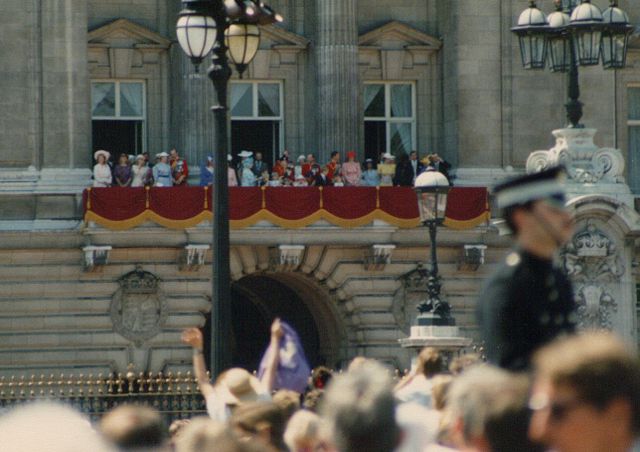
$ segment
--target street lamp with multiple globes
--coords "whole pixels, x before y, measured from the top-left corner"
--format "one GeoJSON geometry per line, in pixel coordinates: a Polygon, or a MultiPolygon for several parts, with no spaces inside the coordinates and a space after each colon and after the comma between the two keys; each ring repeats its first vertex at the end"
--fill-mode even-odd
{"type": "Polygon", "coordinates": [[[625,67],[628,41],[634,27],[630,25],[628,15],[618,7],[616,0],[610,1],[610,6],[604,12],[587,0],[555,0],[556,10],[547,17],[536,5],[536,0],[530,0],[528,8],[520,14],[517,25],[511,29],[518,36],[523,68],[528,69],[544,69],[547,61],[552,72],[568,72],[568,101],[565,105],[569,122],[571,128],[581,128],[582,104],[579,100],[578,66],[598,65],[601,59],[604,69],[616,69],[625,67]]]}
{"type": "Polygon", "coordinates": [[[213,232],[211,338],[210,368],[214,377],[232,364],[228,345],[231,331],[229,245],[228,182],[226,169],[229,137],[228,132],[229,113],[228,108],[228,83],[231,76],[229,61],[233,62],[241,77],[258,50],[260,38],[259,26],[282,21],[282,17],[261,1],[251,0],[183,0],[176,27],[176,31],[179,44],[198,70],[198,66],[208,54],[212,54],[212,63],[207,72],[216,92],[216,103],[212,108],[215,118],[215,165],[213,197],[213,232]]]}
{"type": "Polygon", "coordinates": [[[421,223],[429,228],[431,247],[431,266],[427,279],[427,299],[419,304],[417,322],[419,326],[455,326],[455,320],[451,317],[449,304],[445,301],[440,299],[441,279],[438,273],[436,242],[437,227],[443,223],[445,216],[448,195],[450,188],[449,182],[443,174],[437,171],[425,171],[416,178],[414,186],[417,196],[418,206],[421,223]]]}

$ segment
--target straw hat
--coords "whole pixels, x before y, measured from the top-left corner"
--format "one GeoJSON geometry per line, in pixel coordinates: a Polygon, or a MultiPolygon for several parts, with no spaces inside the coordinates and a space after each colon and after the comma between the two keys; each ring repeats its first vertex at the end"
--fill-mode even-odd
{"type": "Polygon", "coordinates": [[[240,368],[232,368],[225,373],[218,385],[221,397],[225,404],[230,405],[237,405],[245,403],[252,402],[259,400],[260,395],[263,391],[260,381],[254,376],[244,369],[240,368]]]}

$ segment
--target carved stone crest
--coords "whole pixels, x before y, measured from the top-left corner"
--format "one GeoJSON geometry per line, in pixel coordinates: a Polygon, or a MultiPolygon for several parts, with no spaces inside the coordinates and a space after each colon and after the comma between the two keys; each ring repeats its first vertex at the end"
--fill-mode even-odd
{"type": "Polygon", "coordinates": [[[617,311],[617,303],[613,296],[608,292],[608,284],[618,281],[625,271],[625,267],[614,242],[594,225],[589,222],[584,230],[576,234],[572,240],[565,248],[561,256],[565,268],[574,283],[576,300],[578,307],[579,324],[583,327],[592,327],[611,328],[611,314],[617,311]]]}
{"type": "Polygon", "coordinates": [[[110,309],[114,330],[124,337],[134,342],[137,347],[141,346],[143,342],[157,335],[161,330],[167,315],[167,309],[165,297],[159,287],[159,278],[137,266],[135,270],[122,276],[119,280],[120,288],[113,296],[110,309]]]}

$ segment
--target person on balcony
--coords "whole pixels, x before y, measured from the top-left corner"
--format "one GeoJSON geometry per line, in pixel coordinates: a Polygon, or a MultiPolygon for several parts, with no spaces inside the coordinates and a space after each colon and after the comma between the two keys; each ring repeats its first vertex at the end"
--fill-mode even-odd
{"type": "Polygon", "coordinates": [[[256,186],[256,177],[252,170],[254,162],[253,157],[253,152],[244,150],[237,155],[242,158],[239,169],[240,181],[240,185],[244,187],[249,187],[256,186]]]}
{"type": "Polygon", "coordinates": [[[361,167],[360,163],[356,161],[356,153],[353,151],[349,151],[347,154],[347,161],[343,164],[341,173],[343,178],[344,184],[347,186],[359,186],[361,183],[361,178],[362,174],[361,167]]]}
{"type": "Polygon", "coordinates": [[[369,158],[365,160],[365,169],[362,174],[362,185],[372,187],[380,185],[380,179],[377,171],[374,167],[372,159],[369,158]]]}
{"type": "Polygon", "coordinates": [[[397,161],[393,180],[393,184],[396,186],[410,187],[413,186],[414,175],[413,171],[408,155],[404,152],[400,152],[397,161]]]}
{"type": "Polygon", "coordinates": [[[152,177],[150,168],[146,165],[145,156],[142,154],[138,154],[136,158],[135,164],[131,168],[133,176],[131,187],[142,187],[151,184],[152,177]]]}
{"type": "Polygon", "coordinates": [[[263,161],[263,156],[261,152],[256,152],[255,155],[255,159],[253,165],[252,170],[257,179],[258,178],[262,177],[262,175],[264,171],[268,171],[268,167],[267,163],[263,161]]]}
{"type": "Polygon", "coordinates": [[[176,186],[187,185],[188,175],[189,174],[188,169],[187,161],[179,156],[177,151],[174,147],[170,152],[170,158],[171,174],[173,181],[173,185],[176,186]]]}
{"type": "Polygon", "coordinates": [[[213,163],[213,156],[209,155],[203,165],[201,165],[200,174],[200,186],[212,186],[213,182],[213,176],[214,172],[213,163]]]}
{"type": "Polygon", "coordinates": [[[232,162],[232,157],[229,153],[227,156],[228,163],[227,167],[228,177],[228,186],[231,187],[237,187],[238,185],[238,180],[237,176],[236,171],[233,167],[232,162]]]}
{"type": "Polygon", "coordinates": [[[294,168],[294,179],[296,179],[300,176],[304,176],[303,167],[304,169],[306,157],[304,155],[300,155],[297,160],[297,163],[294,168]]]}
{"type": "Polygon", "coordinates": [[[168,159],[169,155],[165,152],[160,152],[156,157],[160,160],[154,165],[153,170],[154,186],[159,187],[170,187],[173,185],[172,172],[171,166],[168,163],[168,159]]]}
{"type": "Polygon", "coordinates": [[[335,175],[340,173],[341,168],[340,161],[340,155],[338,151],[333,151],[330,156],[330,160],[325,167],[328,169],[327,176],[328,180],[332,181],[335,175]]]}
{"type": "Polygon", "coordinates": [[[110,157],[110,153],[104,150],[99,150],[94,153],[94,158],[97,162],[93,169],[93,187],[110,187],[112,184],[112,174],[110,166],[108,165],[108,161],[110,157]]]}
{"type": "Polygon", "coordinates": [[[382,163],[378,165],[378,173],[380,177],[380,186],[393,186],[393,179],[395,172],[396,166],[395,162],[395,158],[392,154],[388,153],[384,153],[382,156],[382,163]]]}
{"type": "Polygon", "coordinates": [[[131,168],[129,164],[129,158],[127,154],[121,153],[119,157],[119,162],[114,168],[113,174],[114,180],[114,185],[121,187],[127,187],[131,185],[132,181],[132,173],[131,168]]]}
{"type": "Polygon", "coordinates": [[[418,155],[416,150],[412,150],[409,155],[410,164],[411,164],[413,172],[413,177],[414,183],[416,177],[423,172],[424,168],[424,166],[422,162],[418,159],[418,155]]]}

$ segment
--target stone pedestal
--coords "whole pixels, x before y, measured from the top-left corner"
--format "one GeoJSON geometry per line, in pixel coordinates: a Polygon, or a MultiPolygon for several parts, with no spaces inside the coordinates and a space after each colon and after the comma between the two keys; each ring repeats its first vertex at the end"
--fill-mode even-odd
{"type": "Polygon", "coordinates": [[[431,317],[431,320],[442,320],[431,314],[421,314],[418,318],[417,325],[411,326],[410,331],[410,337],[399,340],[401,347],[415,350],[415,356],[425,347],[433,347],[437,349],[442,353],[446,364],[463,349],[470,346],[472,342],[472,339],[460,336],[459,330],[452,318],[450,322],[426,321],[425,316],[431,317]],[[449,323],[449,325],[438,325],[438,323],[449,323]]]}
{"type": "Polygon", "coordinates": [[[571,278],[578,307],[578,325],[584,329],[603,328],[612,330],[630,342],[636,344],[638,339],[635,278],[632,272],[635,238],[640,236],[640,216],[633,207],[634,198],[624,180],[624,159],[620,150],[611,148],[599,148],[593,143],[596,129],[559,129],[552,132],[557,142],[552,149],[532,152],[527,161],[527,172],[534,172],[560,164],[566,166],[568,177],[567,186],[568,206],[574,214],[576,222],[576,231],[573,238],[560,253],[560,261],[571,278]]]}

